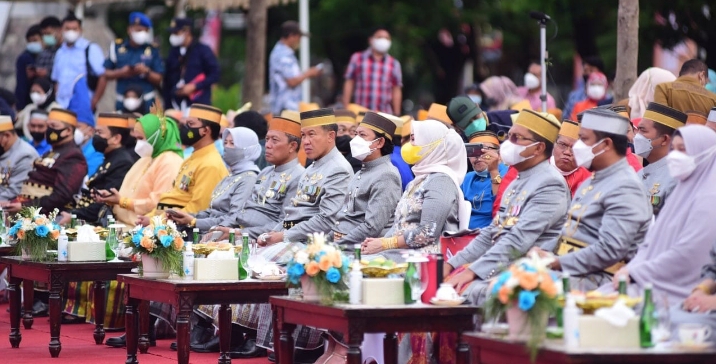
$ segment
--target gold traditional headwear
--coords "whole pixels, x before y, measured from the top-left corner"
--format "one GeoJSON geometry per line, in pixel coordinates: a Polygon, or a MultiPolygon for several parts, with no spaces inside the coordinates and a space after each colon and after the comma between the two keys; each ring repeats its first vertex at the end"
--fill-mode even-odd
{"type": "Polygon", "coordinates": [[[110,127],[129,128],[129,123],[127,117],[124,115],[113,113],[100,113],[97,118],[96,124],[105,126],[110,127]]]}
{"type": "Polygon", "coordinates": [[[524,109],[518,113],[516,118],[513,124],[522,126],[528,129],[538,135],[553,143],[556,141],[561,125],[557,119],[553,115],[546,113],[539,113],[528,109],[524,109]]]}
{"type": "Polygon", "coordinates": [[[575,140],[579,140],[579,132],[580,128],[579,124],[575,122],[570,120],[564,119],[561,126],[559,133],[560,136],[564,136],[575,140]]]}
{"type": "Polygon", "coordinates": [[[300,113],[301,127],[312,127],[326,125],[336,124],[336,117],[333,109],[327,108],[317,110],[309,111],[300,113]]]}
{"type": "Polygon", "coordinates": [[[11,116],[6,115],[0,115],[0,132],[9,131],[14,129],[14,127],[11,116]]]}
{"type": "Polygon", "coordinates": [[[688,117],[685,113],[667,106],[654,102],[650,102],[647,107],[642,119],[648,119],[673,129],[677,129],[685,125],[688,117]]]}
{"type": "Polygon", "coordinates": [[[196,118],[220,124],[221,120],[222,113],[220,109],[214,107],[209,105],[199,104],[193,104],[189,110],[189,117],[196,118]]]}
{"type": "Polygon", "coordinates": [[[73,112],[69,110],[59,108],[55,108],[50,111],[48,116],[48,120],[56,120],[77,127],[77,115],[73,112]]]}

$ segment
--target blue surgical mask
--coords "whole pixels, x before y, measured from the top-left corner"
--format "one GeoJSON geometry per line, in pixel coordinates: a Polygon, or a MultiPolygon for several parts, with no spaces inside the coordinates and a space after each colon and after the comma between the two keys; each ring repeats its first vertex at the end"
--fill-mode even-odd
{"type": "Polygon", "coordinates": [[[482,97],[480,95],[474,94],[471,94],[467,95],[475,104],[480,105],[482,101],[482,97]]]}
{"type": "Polygon", "coordinates": [[[486,130],[486,120],[484,116],[478,119],[473,121],[465,128],[464,132],[466,136],[469,136],[477,132],[486,130]]]}
{"type": "Polygon", "coordinates": [[[57,43],[57,41],[54,35],[43,35],[42,37],[43,43],[49,47],[52,47],[56,45],[57,43]]]}
{"type": "Polygon", "coordinates": [[[43,48],[42,43],[40,42],[29,42],[31,43],[27,43],[26,48],[27,51],[33,54],[37,54],[41,52],[43,48]]]}

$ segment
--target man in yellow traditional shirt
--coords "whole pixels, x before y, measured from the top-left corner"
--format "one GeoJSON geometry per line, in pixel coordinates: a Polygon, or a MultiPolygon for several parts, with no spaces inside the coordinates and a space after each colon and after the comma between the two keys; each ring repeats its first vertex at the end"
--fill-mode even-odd
{"type": "MultiPolygon", "coordinates": [[[[166,211],[180,210],[193,214],[208,208],[211,198],[211,193],[219,182],[229,174],[214,143],[220,136],[220,124],[222,113],[219,109],[207,105],[195,104],[190,107],[188,119],[180,127],[180,136],[182,144],[194,147],[194,151],[190,157],[184,161],[173,183],[172,189],[161,196],[156,209],[145,216],[140,216],[137,224],[148,225],[150,217],[166,211]]],[[[191,221],[188,227],[193,227],[196,221],[191,221]]]]}

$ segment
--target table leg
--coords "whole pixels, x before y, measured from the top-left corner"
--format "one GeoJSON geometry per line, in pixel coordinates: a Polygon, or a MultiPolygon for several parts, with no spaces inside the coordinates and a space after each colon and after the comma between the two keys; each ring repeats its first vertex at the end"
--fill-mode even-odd
{"type": "Polygon", "coordinates": [[[24,309],[23,320],[23,324],[24,328],[29,330],[32,326],[34,321],[33,316],[34,292],[34,281],[30,280],[25,280],[22,282],[23,290],[23,305],[24,309]]]}
{"type": "Polygon", "coordinates": [[[10,277],[9,285],[8,287],[10,303],[11,328],[9,338],[12,348],[19,348],[21,340],[20,323],[21,298],[20,289],[20,285],[23,283],[21,279],[10,277]]]}
{"type": "Polygon", "coordinates": [[[221,303],[219,311],[219,327],[220,349],[220,353],[218,361],[218,364],[231,364],[230,350],[232,326],[231,318],[232,310],[230,305],[221,303]]]}
{"type": "Polygon", "coordinates": [[[397,346],[397,337],[396,333],[386,333],[384,339],[383,347],[384,353],[384,364],[392,364],[397,363],[398,359],[397,346]]]}
{"type": "Polygon", "coordinates": [[[139,331],[138,332],[138,349],[141,354],[147,354],[150,346],[149,333],[150,316],[149,309],[150,302],[143,300],[139,302],[138,309],[135,305],[135,310],[138,310],[139,331]]]}
{"type": "Polygon", "coordinates": [[[458,332],[457,335],[456,361],[457,364],[466,364],[470,363],[470,349],[468,344],[463,340],[461,332],[458,332]]]}
{"type": "Polygon", "coordinates": [[[274,345],[274,351],[277,363],[286,364],[293,364],[294,341],[293,334],[297,325],[284,322],[283,317],[283,308],[279,307],[272,307],[277,318],[274,322],[274,337],[278,336],[278,346],[274,345]]]}
{"type": "Polygon", "coordinates": [[[193,309],[193,297],[188,295],[180,295],[178,300],[177,333],[177,348],[178,364],[189,364],[190,344],[189,322],[193,309]]]}
{"type": "Polygon", "coordinates": [[[103,342],[105,337],[105,332],[103,326],[106,311],[105,306],[106,286],[104,281],[94,281],[94,315],[96,324],[93,336],[96,344],[100,346],[103,342]]]}
{"type": "Polygon", "coordinates": [[[49,350],[52,357],[58,357],[61,351],[60,332],[61,322],[62,300],[62,291],[64,287],[64,278],[56,274],[51,274],[50,281],[49,309],[50,323],[50,332],[51,336],[49,346],[49,350]]]}
{"type": "Polygon", "coordinates": [[[125,299],[126,308],[125,313],[126,339],[126,344],[127,358],[124,364],[138,364],[137,356],[138,334],[139,327],[138,326],[138,307],[140,304],[140,300],[129,297],[130,286],[127,286],[127,289],[125,299]]]}
{"type": "MultiPolygon", "coordinates": [[[[363,341],[364,333],[351,329],[347,337],[348,344],[347,357],[346,364],[362,364],[362,355],[361,346],[363,341]]],[[[390,362],[386,361],[386,364],[391,364],[390,362]]]]}

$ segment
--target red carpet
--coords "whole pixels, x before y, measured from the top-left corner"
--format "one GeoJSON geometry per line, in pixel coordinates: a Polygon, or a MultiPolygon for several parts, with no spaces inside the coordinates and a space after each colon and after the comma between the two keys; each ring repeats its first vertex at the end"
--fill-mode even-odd
{"type": "MultiPolygon", "coordinates": [[[[63,325],[61,329],[61,337],[62,349],[59,358],[52,359],[48,350],[49,337],[49,322],[47,318],[36,318],[31,330],[26,330],[21,326],[22,340],[18,349],[13,349],[9,343],[10,321],[10,315],[6,311],[8,304],[0,304],[0,363],[15,364],[33,363],[74,364],[124,363],[126,356],[126,350],[111,348],[104,345],[95,345],[92,334],[95,326],[87,324],[63,325]]],[[[148,354],[138,354],[140,364],[165,364],[176,363],[176,352],[169,350],[169,345],[174,340],[158,340],[156,347],[151,347],[148,354]]],[[[203,354],[191,352],[189,362],[199,364],[217,364],[218,353],[203,354]]],[[[259,359],[235,359],[231,362],[245,364],[264,364],[271,363],[265,358],[259,359]]],[[[117,336],[123,333],[107,333],[106,338],[117,336]]]]}

